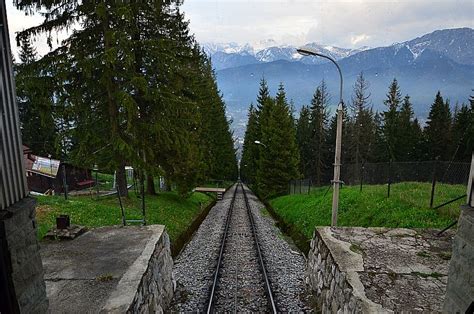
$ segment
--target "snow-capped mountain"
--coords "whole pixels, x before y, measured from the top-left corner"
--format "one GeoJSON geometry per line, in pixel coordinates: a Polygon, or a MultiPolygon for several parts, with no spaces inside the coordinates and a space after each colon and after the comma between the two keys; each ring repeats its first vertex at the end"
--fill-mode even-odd
{"type": "MultiPolygon", "coordinates": [[[[316,58],[304,58],[296,52],[296,46],[288,45],[277,45],[275,41],[270,39],[253,44],[248,44],[240,45],[236,43],[207,43],[203,44],[204,51],[211,57],[214,66],[216,70],[220,70],[243,65],[271,62],[280,60],[291,61],[301,61],[307,64],[319,64],[327,61],[316,58]]],[[[368,49],[368,47],[363,47],[356,49],[349,49],[313,43],[306,44],[319,52],[330,56],[338,60],[349,56],[364,50],[368,49]]]]}
{"type": "Polygon", "coordinates": [[[438,52],[456,62],[462,64],[469,64],[474,65],[474,51],[472,48],[474,41],[474,30],[470,28],[459,28],[457,29],[452,29],[438,30],[433,32],[406,42],[401,44],[405,46],[411,51],[415,59],[425,50],[427,49],[438,52]]]}
{"type": "MultiPolygon", "coordinates": [[[[369,49],[365,47],[354,50],[322,45],[314,43],[309,44],[313,49],[337,59],[344,75],[344,99],[349,103],[352,95],[352,87],[358,74],[362,71],[370,86],[371,100],[374,110],[382,110],[388,87],[393,78],[397,78],[403,94],[409,94],[416,114],[425,119],[438,89],[452,104],[467,102],[474,85],[474,28],[459,28],[435,31],[417,38],[388,46],[369,49]]],[[[259,88],[259,81],[263,76],[267,80],[271,93],[275,94],[280,83],[284,84],[288,99],[292,99],[297,111],[301,105],[309,103],[317,85],[324,79],[334,100],[337,90],[339,79],[333,65],[319,62],[319,58],[301,57],[295,52],[295,47],[274,44],[269,46],[258,49],[251,45],[242,46],[236,45],[231,48],[242,53],[227,53],[223,48],[215,47],[212,62],[215,68],[219,88],[223,94],[229,113],[233,116],[236,135],[243,135],[245,122],[247,118],[247,108],[250,103],[254,102],[259,88]]]]}

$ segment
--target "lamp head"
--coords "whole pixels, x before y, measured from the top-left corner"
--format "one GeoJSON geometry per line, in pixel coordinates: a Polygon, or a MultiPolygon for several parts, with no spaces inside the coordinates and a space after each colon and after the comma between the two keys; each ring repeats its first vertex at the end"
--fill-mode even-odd
{"type": "Polygon", "coordinates": [[[297,48],[297,52],[302,55],[304,56],[308,56],[312,55],[315,56],[319,56],[320,54],[312,48],[308,46],[302,46],[304,47],[297,48]]]}

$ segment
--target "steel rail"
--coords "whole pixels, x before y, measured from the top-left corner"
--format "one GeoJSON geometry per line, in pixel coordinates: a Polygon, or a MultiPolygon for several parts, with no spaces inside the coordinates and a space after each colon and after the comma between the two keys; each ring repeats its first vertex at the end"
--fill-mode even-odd
{"type": "Polygon", "coordinates": [[[217,286],[220,270],[222,262],[225,245],[227,238],[228,231],[233,210],[236,196],[239,186],[237,183],[234,191],[232,200],[226,217],[224,233],[222,237],[221,244],[218,261],[214,275],[214,277],[208,303],[207,310],[207,314],[213,313],[215,293],[217,286]]]}
{"type": "Polygon", "coordinates": [[[252,212],[250,207],[245,189],[243,185],[244,184],[240,184],[242,188],[244,196],[246,206],[251,224],[252,230],[254,236],[254,240],[256,245],[260,263],[262,275],[263,275],[265,283],[265,289],[272,313],[278,313],[277,309],[273,295],[269,279],[266,270],[262,254],[258,240],[257,232],[254,221],[252,212]]]}

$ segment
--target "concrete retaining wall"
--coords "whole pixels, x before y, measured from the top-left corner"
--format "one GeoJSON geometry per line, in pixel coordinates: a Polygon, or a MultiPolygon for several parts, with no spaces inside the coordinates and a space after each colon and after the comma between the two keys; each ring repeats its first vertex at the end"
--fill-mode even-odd
{"type": "Polygon", "coordinates": [[[457,312],[462,313],[466,312],[471,303],[474,302],[474,208],[466,207],[463,211],[458,222],[459,226],[454,240],[452,256],[450,263],[447,290],[443,310],[449,313],[453,313],[457,312]]]}
{"type": "Polygon", "coordinates": [[[169,305],[172,299],[176,283],[173,278],[172,272],[173,262],[171,255],[169,237],[163,226],[148,226],[148,228],[157,229],[153,233],[142,253],[134,262],[123,276],[106,303],[101,312],[114,313],[162,313],[169,305]]]}
{"type": "MultiPolygon", "coordinates": [[[[449,231],[439,236],[438,230],[394,228],[331,227],[320,227],[315,230],[308,256],[307,271],[307,281],[317,304],[316,309],[326,313],[409,313],[413,312],[436,313],[442,310],[447,281],[449,258],[451,256],[453,232],[449,231]]],[[[472,300],[472,287],[473,251],[464,251],[466,240],[459,244],[460,265],[456,267],[456,281],[453,285],[453,293],[466,300],[472,300]]],[[[463,236],[472,243],[472,223],[470,229],[461,227],[457,237],[463,236]]],[[[474,222],[474,213],[470,219],[474,222]]],[[[457,253],[455,248],[453,258],[457,253]]],[[[462,312],[466,311],[461,306],[462,312]]]]}
{"type": "Polygon", "coordinates": [[[364,295],[360,295],[360,291],[364,291],[363,286],[355,272],[363,270],[363,261],[359,254],[353,252],[347,247],[345,251],[340,248],[346,248],[346,243],[338,240],[332,237],[330,228],[322,227],[315,230],[308,255],[307,274],[307,282],[316,298],[318,308],[324,313],[359,313],[378,312],[382,310],[380,306],[367,299],[364,295]],[[354,290],[355,285],[358,289],[354,290]]]}

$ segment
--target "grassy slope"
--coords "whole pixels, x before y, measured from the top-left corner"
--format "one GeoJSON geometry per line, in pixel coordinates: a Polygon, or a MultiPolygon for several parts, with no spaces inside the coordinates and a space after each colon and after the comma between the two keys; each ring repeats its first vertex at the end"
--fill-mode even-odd
{"type": "MultiPolygon", "coordinates": [[[[66,214],[70,215],[71,223],[90,227],[94,227],[121,224],[121,214],[117,196],[112,196],[96,199],[89,196],[80,196],[72,197],[67,201],[60,196],[37,196],[38,205],[37,210],[38,234],[39,238],[43,237],[49,229],[55,225],[55,217],[60,214],[66,214]]],[[[178,237],[191,223],[204,207],[208,205],[212,201],[211,197],[201,193],[193,193],[189,198],[185,199],[181,198],[174,192],[163,192],[156,196],[146,196],[146,218],[148,224],[165,224],[172,241],[178,237]]],[[[126,207],[127,219],[141,218],[140,211],[141,200],[136,197],[131,191],[130,198],[124,201],[124,206],[126,207]]]]}
{"type": "MultiPolygon", "coordinates": [[[[437,210],[429,209],[431,185],[427,183],[419,183],[410,182],[393,184],[390,198],[387,198],[387,185],[364,186],[362,193],[357,186],[346,186],[341,190],[338,217],[338,226],[387,227],[430,228],[443,228],[459,216],[459,206],[464,200],[460,200],[446,207],[437,210]]],[[[308,195],[289,195],[276,198],[270,201],[271,205],[281,218],[309,238],[311,237],[315,226],[330,225],[331,216],[332,190],[324,196],[327,188],[320,188],[313,191],[308,195]]],[[[454,198],[465,192],[465,187],[457,185],[446,185],[437,187],[439,192],[435,201],[435,205],[454,198]]]]}

